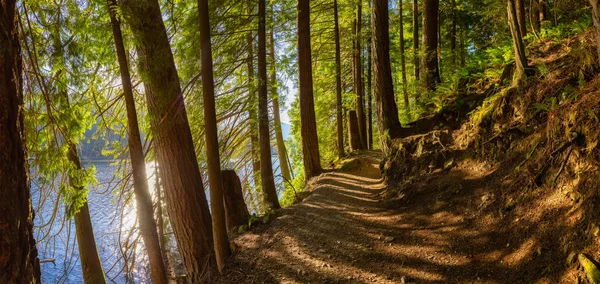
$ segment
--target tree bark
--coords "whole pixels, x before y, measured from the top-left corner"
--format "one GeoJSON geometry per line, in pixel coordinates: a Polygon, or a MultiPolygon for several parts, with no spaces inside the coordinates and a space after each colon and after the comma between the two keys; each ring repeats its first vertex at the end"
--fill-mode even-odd
{"type": "Polygon", "coordinates": [[[600,62],[600,1],[598,0],[589,0],[590,4],[591,4],[592,16],[594,27],[594,33],[596,41],[597,47],[598,59],[600,62]]]}
{"type": "Polygon", "coordinates": [[[155,138],[158,161],[161,167],[160,175],[165,193],[168,211],[183,263],[190,282],[197,283],[204,281],[208,271],[214,267],[213,240],[211,218],[198,165],[181,90],[179,79],[160,10],[158,1],[135,1],[130,0],[121,2],[123,12],[139,47],[140,67],[145,81],[147,102],[152,127],[151,131],[155,138]]]}
{"type": "Polygon", "coordinates": [[[549,19],[548,18],[547,14],[548,12],[548,8],[546,0],[539,0],[538,5],[539,3],[539,12],[540,24],[549,19]]]}
{"type": "Polygon", "coordinates": [[[367,144],[366,137],[366,125],[364,107],[364,98],[362,74],[362,69],[363,67],[361,53],[361,39],[362,17],[362,0],[358,1],[356,19],[354,23],[354,47],[353,51],[354,57],[353,63],[354,71],[354,81],[355,103],[358,126],[360,141],[360,149],[365,149],[367,144]]]}
{"type": "Polygon", "coordinates": [[[386,153],[388,153],[390,143],[393,138],[401,136],[401,125],[398,119],[398,112],[394,97],[393,85],[389,53],[389,31],[388,0],[374,0],[372,12],[372,46],[374,61],[373,69],[374,83],[374,98],[376,103],[377,117],[377,122],[380,138],[381,149],[386,153]]]}
{"type": "Polygon", "coordinates": [[[169,251],[167,247],[167,241],[165,235],[165,226],[163,208],[163,198],[162,190],[160,185],[159,172],[160,171],[159,166],[156,160],[154,162],[155,187],[156,199],[156,212],[157,224],[159,240],[160,245],[164,263],[167,273],[167,277],[171,278],[173,270],[170,265],[169,256],[169,251]]]}
{"type": "Polygon", "coordinates": [[[318,138],[314,106],[311,54],[310,31],[310,0],[298,0],[297,7],[298,58],[299,74],[299,100],[302,143],[303,156],[305,179],[307,181],[311,178],[319,175],[323,172],[320,163],[320,158],[318,144],[318,138]]]}
{"type": "Polygon", "coordinates": [[[516,9],[515,4],[515,0],[507,0],[508,22],[512,37],[513,41],[513,47],[515,55],[516,74],[514,83],[519,84],[526,76],[525,68],[528,68],[527,61],[525,53],[525,47],[522,38],[521,32],[519,28],[516,9]]]}
{"type": "MultiPolygon", "coordinates": [[[[371,32],[369,32],[369,37],[367,43],[367,103],[367,149],[373,149],[373,122],[372,118],[373,116],[372,107],[373,109],[372,102],[372,58],[371,37],[371,32]]],[[[368,0],[369,5],[369,9],[372,9],[371,0],[368,0]]],[[[369,23],[370,21],[370,14],[369,16],[369,23]]]]}
{"type": "Polygon", "coordinates": [[[338,9],[337,0],[334,0],[334,34],[335,38],[336,58],[336,110],[337,132],[337,141],[338,159],[344,157],[344,142],[342,108],[342,94],[341,71],[340,41],[339,28],[338,9]]]}
{"type": "Polygon", "coordinates": [[[526,18],[525,5],[524,0],[515,0],[516,9],[517,13],[517,19],[520,32],[523,38],[527,35],[526,20],[526,18]]]}
{"type": "Polygon", "coordinates": [[[533,30],[535,33],[539,33],[541,28],[540,13],[540,6],[538,1],[536,0],[530,0],[530,8],[529,12],[532,24],[533,30]]]}
{"type": "Polygon", "coordinates": [[[216,115],[213,69],[209,12],[208,0],[198,0],[199,29],[200,33],[202,89],[205,126],[206,151],[211,201],[212,224],[215,256],[218,270],[222,272],[226,260],[231,254],[226,226],[225,211],[223,201],[223,185],[220,166],[220,158],[218,140],[218,131],[216,115]]]}
{"type": "Polygon", "coordinates": [[[403,20],[403,5],[402,0],[398,0],[399,14],[399,31],[400,51],[401,71],[402,81],[402,85],[404,104],[405,109],[408,117],[410,117],[410,109],[408,92],[407,87],[406,61],[405,58],[405,43],[404,39],[403,20]]]}
{"type": "Polygon", "coordinates": [[[278,154],[281,173],[283,178],[287,181],[291,181],[291,177],[290,168],[288,162],[285,144],[282,132],[280,115],[279,102],[279,97],[277,84],[276,65],[274,30],[274,16],[273,9],[271,9],[270,43],[270,51],[269,51],[271,66],[270,80],[271,92],[271,96],[273,108],[273,121],[275,133],[276,143],[278,154]]]}
{"type": "Polygon", "coordinates": [[[168,283],[167,272],[165,265],[157,231],[157,225],[154,218],[152,199],[149,191],[147,177],[146,168],[138,123],[128,62],[119,21],[117,20],[115,10],[117,6],[116,0],[108,0],[107,3],[119,66],[127,112],[128,128],[128,145],[131,162],[137,213],[140,231],[148,255],[150,266],[151,278],[154,283],[168,283]]]}
{"type": "Polygon", "coordinates": [[[422,68],[423,85],[427,90],[432,91],[436,89],[437,84],[441,82],[439,71],[437,48],[438,48],[438,22],[439,0],[423,0],[423,33],[422,37],[423,53],[422,63],[423,69],[422,68]]]}
{"type": "Polygon", "coordinates": [[[24,107],[22,87],[22,61],[17,22],[18,16],[16,1],[10,0],[0,1],[0,10],[3,14],[0,18],[0,67],[0,130],[0,173],[0,283],[41,283],[40,268],[37,250],[33,233],[33,225],[34,213],[31,206],[31,200],[24,128],[24,107]]]}
{"type": "Polygon", "coordinates": [[[246,204],[244,200],[242,189],[241,182],[237,174],[232,170],[223,170],[222,175],[224,195],[224,202],[227,225],[227,231],[231,232],[237,227],[248,224],[248,222],[250,215],[246,204]]]}
{"type": "Polygon", "coordinates": [[[259,100],[259,107],[258,111],[259,119],[259,132],[260,154],[261,177],[263,196],[266,208],[277,209],[280,207],[274,181],[271,156],[271,149],[269,125],[268,106],[267,78],[266,45],[266,7],[265,0],[259,0],[259,7],[258,18],[259,22],[258,29],[258,52],[259,100]]]}

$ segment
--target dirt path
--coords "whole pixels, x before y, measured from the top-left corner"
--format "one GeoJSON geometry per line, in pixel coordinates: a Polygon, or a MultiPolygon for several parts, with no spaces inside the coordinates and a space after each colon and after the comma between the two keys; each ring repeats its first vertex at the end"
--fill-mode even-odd
{"type": "MultiPolygon", "coordinates": [[[[380,153],[370,152],[359,156],[360,163],[347,170],[338,170],[324,174],[318,180],[311,195],[301,203],[279,211],[277,218],[267,225],[262,225],[234,239],[237,250],[224,275],[214,283],[535,283],[546,283],[538,272],[548,268],[537,265],[511,265],[517,263],[526,263],[536,257],[536,248],[515,247],[509,231],[497,231],[486,216],[478,216],[478,208],[487,201],[481,197],[476,172],[470,178],[458,171],[438,175],[421,182],[424,186],[416,188],[413,197],[381,202],[379,194],[384,189],[378,166],[380,153]]],[[[553,263],[557,260],[548,259],[545,263],[553,263]]]]}

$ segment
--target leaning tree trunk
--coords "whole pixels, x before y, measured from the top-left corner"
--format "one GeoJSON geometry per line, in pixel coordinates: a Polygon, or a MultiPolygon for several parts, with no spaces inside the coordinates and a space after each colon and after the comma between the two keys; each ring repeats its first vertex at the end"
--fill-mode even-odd
{"type": "Polygon", "coordinates": [[[354,57],[353,63],[354,73],[354,81],[355,103],[358,126],[360,140],[361,142],[360,149],[365,149],[367,144],[366,137],[366,125],[364,107],[364,98],[362,74],[362,69],[363,67],[361,53],[361,38],[362,16],[362,1],[358,1],[357,12],[357,18],[354,25],[354,47],[353,51],[354,57]]]}
{"type": "Polygon", "coordinates": [[[150,266],[151,278],[154,283],[168,283],[167,272],[165,265],[157,231],[157,225],[154,218],[152,198],[149,191],[147,174],[137,117],[126,51],[124,45],[120,24],[116,16],[115,10],[117,6],[116,0],[108,0],[107,3],[118,60],[127,112],[128,128],[128,145],[131,162],[137,213],[140,231],[148,256],[150,266]]]}
{"type": "Polygon", "coordinates": [[[224,203],[227,227],[227,231],[231,232],[237,227],[248,224],[250,216],[247,206],[244,200],[242,189],[241,182],[234,170],[223,170],[222,173],[224,196],[224,203]]]}
{"type": "Polygon", "coordinates": [[[401,68],[402,84],[404,104],[407,115],[410,119],[410,112],[409,99],[407,87],[407,81],[405,57],[405,43],[404,39],[403,20],[403,13],[402,4],[403,6],[402,0],[398,0],[399,14],[399,28],[400,54],[401,68]]]}
{"type": "Polygon", "coordinates": [[[267,78],[266,45],[266,7],[265,0],[259,0],[259,7],[258,18],[259,22],[258,29],[258,51],[259,103],[258,113],[259,117],[259,132],[260,154],[261,175],[262,189],[264,201],[266,208],[276,209],[280,208],[280,206],[274,182],[273,172],[272,168],[270,134],[269,127],[268,104],[267,78]]]}
{"type": "Polygon", "coordinates": [[[525,47],[523,42],[521,33],[519,27],[517,18],[517,14],[515,6],[515,0],[507,0],[508,19],[508,23],[510,28],[511,34],[513,41],[513,45],[515,56],[516,74],[515,79],[513,83],[517,85],[526,77],[525,69],[528,68],[527,63],[525,52],[525,47]]]}
{"type": "MultiPolygon", "coordinates": [[[[106,280],[102,265],[97,248],[88,204],[87,197],[82,206],[78,209],[74,215],[76,234],[79,252],[79,257],[82,269],[83,278],[85,283],[106,283],[106,280]]],[[[67,158],[77,172],[83,169],[77,148],[70,138],[68,128],[61,125],[57,125],[65,136],[64,138],[67,148],[67,158]]],[[[64,61],[63,44],[59,36],[53,36],[52,39],[56,51],[53,55],[55,60],[62,62],[64,61]]],[[[82,192],[86,191],[86,185],[79,182],[80,179],[70,173],[68,176],[69,184],[75,191],[82,192]]],[[[65,86],[61,85],[58,88],[58,95],[61,96],[66,108],[70,109],[69,99],[69,95],[65,86]]],[[[61,15],[59,12],[56,27],[60,27],[61,15]]],[[[65,72],[63,69],[56,72],[55,77],[59,78],[61,72],[65,72]]],[[[49,106],[53,103],[49,100],[45,102],[49,106]]],[[[54,118],[51,120],[58,122],[54,118]]]]}
{"type": "Polygon", "coordinates": [[[297,35],[298,39],[297,44],[298,51],[299,83],[299,98],[302,145],[305,179],[307,181],[311,178],[317,176],[322,173],[322,168],[320,164],[320,160],[316,122],[314,104],[312,74],[310,31],[310,0],[298,0],[297,7],[297,35]]]}
{"type": "Polygon", "coordinates": [[[437,84],[441,82],[439,71],[437,48],[438,48],[438,22],[439,0],[423,0],[423,29],[422,42],[423,48],[422,69],[423,85],[427,90],[432,91],[436,89],[437,84]]]}
{"type": "Polygon", "coordinates": [[[276,142],[280,166],[282,177],[288,182],[292,180],[288,161],[285,144],[283,137],[281,124],[279,104],[279,99],[277,83],[276,66],[274,31],[274,16],[273,9],[271,9],[270,43],[269,51],[271,66],[270,80],[271,92],[271,96],[273,108],[273,120],[276,142]]]}
{"type": "Polygon", "coordinates": [[[337,0],[334,0],[334,34],[335,38],[336,58],[336,111],[337,133],[337,142],[338,158],[342,159],[341,158],[345,155],[344,150],[344,142],[342,108],[342,94],[341,71],[340,41],[339,28],[338,9],[337,0]]]}
{"type": "Polygon", "coordinates": [[[388,0],[374,0],[372,12],[372,46],[374,61],[373,67],[374,83],[374,96],[376,104],[377,116],[377,123],[379,132],[381,149],[386,153],[388,153],[390,143],[393,138],[401,136],[401,125],[398,119],[398,112],[394,97],[392,76],[390,64],[389,47],[389,31],[388,0]]]}
{"type": "Polygon", "coordinates": [[[599,62],[600,60],[600,1],[598,0],[589,0],[591,6],[593,23],[595,28],[594,31],[597,46],[598,58],[599,62]]]}
{"type": "Polygon", "coordinates": [[[222,272],[226,260],[231,254],[226,226],[225,211],[223,201],[223,188],[220,164],[220,160],[218,140],[218,131],[216,114],[212,56],[208,0],[198,0],[198,10],[200,37],[201,57],[201,67],[203,103],[205,126],[206,151],[209,183],[210,189],[213,236],[215,256],[218,270],[222,272]]]}
{"type": "Polygon", "coordinates": [[[191,282],[196,283],[204,281],[209,269],[214,268],[213,240],[211,218],[198,165],[178,75],[166,30],[163,22],[158,0],[150,1],[122,1],[122,10],[139,47],[140,68],[148,88],[146,95],[151,124],[157,150],[156,155],[161,168],[160,174],[165,194],[170,220],[187,275],[191,282]]]}
{"type": "Polygon", "coordinates": [[[34,213],[31,206],[31,201],[24,129],[24,107],[22,88],[22,62],[17,23],[18,17],[16,1],[6,0],[0,2],[0,9],[3,15],[0,19],[0,44],[2,48],[0,55],[0,178],[0,283],[41,283],[40,268],[33,232],[33,223],[34,213]]]}

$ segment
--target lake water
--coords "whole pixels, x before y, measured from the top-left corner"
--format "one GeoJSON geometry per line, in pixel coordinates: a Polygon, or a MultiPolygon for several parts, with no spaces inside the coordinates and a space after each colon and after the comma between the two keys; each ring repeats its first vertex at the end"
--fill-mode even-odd
{"type": "MultiPolygon", "coordinates": [[[[130,235],[137,219],[133,203],[117,191],[115,185],[118,181],[114,173],[118,171],[118,167],[105,162],[84,163],[86,168],[93,164],[96,169],[96,178],[99,184],[89,189],[88,201],[97,247],[109,283],[149,283],[147,260],[141,239],[137,243],[136,249],[137,253],[133,255],[132,242],[138,235],[134,233],[130,235]],[[125,263],[135,263],[129,275],[124,273],[124,267],[125,263]],[[131,246],[128,250],[127,245],[131,246]]],[[[32,194],[33,208],[37,209],[34,223],[36,227],[34,231],[40,260],[55,258],[55,262],[41,263],[42,283],[83,283],[82,274],[78,256],[78,248],[75,238],[75,224],[70,220],[65,220],[63,203],[56,204],[56,193],[45,196],[40,196],[39,185],[32,178],[32,194]],[[50,221],[54,216],[54,222],[50,221]]],[[[152,165],[147,165],[150,189],[154,191],[154,170],[152,165]]],[[[274,168],[278,168],[278,158],[273,156],[274,168]]],[[[281,178],[276,178],[276,183],[281,184],[281,178]]],[[[237,173],[241,177],[244,173],[237,173]]],[[[275,175],[279,176],[278,169],[275,175]]]]}

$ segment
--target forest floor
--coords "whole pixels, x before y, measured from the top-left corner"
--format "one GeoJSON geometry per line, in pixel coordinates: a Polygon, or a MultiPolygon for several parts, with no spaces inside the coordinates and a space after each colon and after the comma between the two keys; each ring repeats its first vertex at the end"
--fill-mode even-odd
{"type": "Polygon", "coordinates": [[[342,166],[319,177],[311,184],[311,193],[303,202],[278,211],[275,219],[235,238],[236,254],[230,261],[224,274],[215,283],[504,283],[509,279],[519,284],[517,273],[528,273],[527,267],[511,267],[522,259],[531,257],[529,247],[516,248],[510,247],[511,232],[500,230],[488,220],[478,218],[478,209],[485,198],[469,190],[442,190],[452,186],[477,188],[478,174],[474,172],[472,177],[465,176],[463,171],[451,171],[422,183],[423,188],[417,189],[421,194],[411,196],[409,200],[384,198],[385,188],[380,174],[379,165],[382,156],[379,152],[367,151],[341,162],[342,166]]]}

